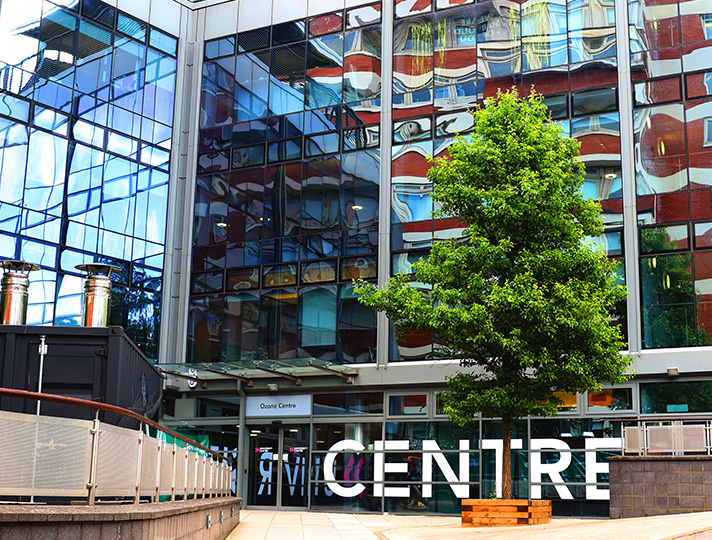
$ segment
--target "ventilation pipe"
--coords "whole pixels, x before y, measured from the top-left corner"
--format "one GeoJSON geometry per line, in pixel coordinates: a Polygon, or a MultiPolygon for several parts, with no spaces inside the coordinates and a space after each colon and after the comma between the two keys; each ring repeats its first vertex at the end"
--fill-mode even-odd
{"type": "Polygon", "coordinates": [[[38,270],[39,266],[34,264],[16,260],[2,260],[0,265],[5,271],[3,275],[0,290],[0,323],[4,325],[26,325],[28,301],[29,275],[30,271],[38,270]]]}
{"type": "Polygon", "coordinates": [[[119,270],[119,267],[106,264],[91,263],[78,265],[75,268],[80,271],[88,274],[85,279],[83,303],[82,316],[82,326],[89,327],[108,327],[111,301],[111,282],[110,277],[111,273],[119,270]]]}

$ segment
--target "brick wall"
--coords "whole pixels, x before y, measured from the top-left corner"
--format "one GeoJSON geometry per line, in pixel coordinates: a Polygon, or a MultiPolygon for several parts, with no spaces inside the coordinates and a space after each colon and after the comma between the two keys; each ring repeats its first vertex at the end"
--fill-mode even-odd
{"type": "Polygon", "coordinates": [[[712,456],[621,456],[609,458],[610,476],[610,518],[622,518],[707,511],[712,511],[712,456]]]}
{"type": "Polygon", "coordinates": [[[238,525],[241,499],[233,498],[215,498],[184,501],[135,505],[83,506],[62,506],[16,505],[0,506],[0,540],[11,539],[36,540],[222,540],[238,525]],[[206,526],[210,515],[211,527],[206,526]]]}

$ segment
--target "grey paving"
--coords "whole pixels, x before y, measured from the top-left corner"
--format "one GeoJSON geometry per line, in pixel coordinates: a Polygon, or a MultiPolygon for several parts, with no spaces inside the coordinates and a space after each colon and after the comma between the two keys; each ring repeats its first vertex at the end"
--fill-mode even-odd
{"type": "Polygon", "coordinates": [[[240,523],[225,540],[461,540],[470,539],[551,540],[712,540],[712,512],[613,520],[597,519],[554,518],[551,524],[522,527],[462,528],[458,517],[444,516],[408,516],[372,514],[349,514],[242,510],[240,523]]]}

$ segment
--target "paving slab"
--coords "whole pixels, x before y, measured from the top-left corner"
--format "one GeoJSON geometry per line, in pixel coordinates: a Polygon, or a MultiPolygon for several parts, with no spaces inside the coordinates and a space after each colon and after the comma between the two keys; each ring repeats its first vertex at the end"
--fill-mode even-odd
{"type": "Polygon", "coordinates": [[[606,519],[554,518],[550,524],[520,527],[466,528],[460,527],[460,518],[455,516],[422,516],[363,514],[351,514],[242,510],[240,523],[225,540],[468,540],[472,539],[491,540],[593,540],[612,539],[635,540],[712,540],[712,512],[708,512],[612,520],[606,519]]]}

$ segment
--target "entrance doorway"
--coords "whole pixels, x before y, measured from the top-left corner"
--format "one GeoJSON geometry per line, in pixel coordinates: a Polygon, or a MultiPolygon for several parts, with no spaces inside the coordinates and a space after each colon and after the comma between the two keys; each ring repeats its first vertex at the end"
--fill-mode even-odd
{"type": "Polygon", "coordinates": [[[289,425],[283,426],[274,424],[266,426],[248,426],[249,434],[248,505],[254,506],[265,506],[279,508],[307,508],[308,503],[309,449],[309,425],[289,425]]]}

